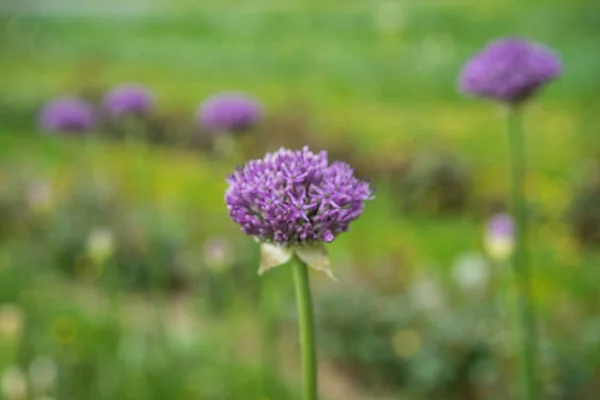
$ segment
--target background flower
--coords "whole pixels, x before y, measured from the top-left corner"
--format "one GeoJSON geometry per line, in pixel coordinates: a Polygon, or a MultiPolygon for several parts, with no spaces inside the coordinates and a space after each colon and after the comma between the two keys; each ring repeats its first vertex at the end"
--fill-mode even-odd
{"type": "Polygon", "coordinates": [[[46,393],[52,391],[56,382],[58,374],[58,367],[53,359],[47,356],[37,356],[31,363],[29,366],[29,380],[30,384],[35,391],[39,393],[46,393]]]}
{"type": "Polygon", "coordinates": [[[87,239],[87,252],[91,259],[101,264],[102,263],[111,256],[114,251],[115,246],[113,233],[108,227],[97,227],[91,231],[87,239]]]}
{"type": "Polygon", "coordinates": [[[104,106],[106,110],[111,116],[116,117],[129,114],[143,114],[149,112],[154,105],[154,98],[150,91],[142,85],[136,84],[126,84],[117,87],[108,92],[104,99],[104,106]]]}
{"type": "Polygon", "coordinates": [[[504,261],[509,258],[513,251],[514,245],[515,225],[512,217],[506,214],[496,214],[488,222],[485,230],[484,241],[484,247],[487,254],[493,259],[497,261],[504,261]]]}
{"type": "Polygon", "coordinates": [[[43,130],[53,132],[68,132],[79,133],[87,131],[93,128],[94,124],[94,112],[92,106],[86,102],[75,97],[62,97],[49,102],[42,110],[40,116],[40,125],[43,130]]]}
{"type": "Polygon", "coordinates": [[[27,397],[28,390],[26,377],[18,367],[12,366],[3,372],[0,379],[0,390],[7,400],[21,400],[27,397]]]}
{"type": "Polygon", "coordinates": [[[0,307],[0,339],[9,339],[11,340],[19,337],[23,327],[25,317],[20,307],[13,304],[5,304],[0,307]]]}
{"type": "Polygon", "coordinates": [[[250,128],[254,126],[260,122],[263,116],[263,110],[259,103],[254,99],[244,94],[232,93],[222,93],[209,98],[199,106],[197,115],[197,119],[200,126],[210,131],[217,131],[240,132],[250,128]]]}
{"type": "Polygon", "coordinates": [[[465,65],[459,79],[459,86],[463,92],[477,97],[488,98],[510,103],[517,103],[527,99],[536,93],[542,86],[558,77],[562,71],[562,66],[559,57],[550,49],[540,44],[517,38],[506,38],[491,42],[483,50],[472,57],[465,65]]]}
{"type": "Polygon", "coordinates": [[[487,261],[481,254],[474,252],[470,252],[459,255],[453,264],[452,269],[452,275],[455,281],[461,289],[474,295],[480,296],[484,294],[491,276],[491,272],[487,261]]]}

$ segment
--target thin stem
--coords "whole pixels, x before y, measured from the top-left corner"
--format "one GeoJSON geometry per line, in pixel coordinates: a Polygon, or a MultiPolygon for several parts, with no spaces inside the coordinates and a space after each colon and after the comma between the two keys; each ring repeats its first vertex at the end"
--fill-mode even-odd
{"type": "Polygon", "coordinates": [[[528,264],[527,243],[527,225],[526,206],[524,194],[525,160],[524,138],[522,128],[521,113],[518,107],[514,107],[509,110],[508,121],[512,181],[511,200],[516,226],[515,248],[512,259],[516,285],[518,292],[518,310],[520,329],[522,368],[523,400],[539,400],[539,386],[536,374],[536,364],[537,348],[535,326],[535,312],[532,299],[531,271],[528,264]]]}
{"type": "Polygon", "coordinates": [[[317,400],[317,376],[316,353],[313,310],[307,265],[296,256],[293,264],[293,268],[297,303],[299,318],[299,328],[302,357],[303,393],[303,400],[317,400]]]}

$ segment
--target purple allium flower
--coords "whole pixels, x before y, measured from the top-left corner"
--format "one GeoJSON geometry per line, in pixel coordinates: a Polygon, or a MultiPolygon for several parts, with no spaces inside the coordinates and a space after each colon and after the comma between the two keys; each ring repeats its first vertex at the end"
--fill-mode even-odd
{"type": "Polygon", "coordinates": [[[515,225],[512,217],[507,214],[495,214],[489,221],[487,225],[487,231],[490,236],[505,237],[513,237],[515,230],[515,225]]]}
{"type": "Polygon", "coordinates": [[[504,214],[496,214],[487,222],[484,240],[484,245],[487,253],[493,258],[499,260],[505,260],[511,255],[514,247],[515,225],[514,221],[511,216],[504,214]]]}
{"type": "Polygon", "coordinates": [[[197,120],[200,125],[209,131],[216,132],[222,131],[235,133],[242,132],[254,126],[259,123],[263,115],[263,111],[260,104],[254,99],[246,95],[235,93],[222,93],[209,98],[200,105],[197,114],[197,120]]]}
{"type": "Polygon", "coordinates": [[[49,102],[41,111],[39,122],[43,130],[53,132],[62,132],[81,133],[92,129],[94,125],[94,112],[92,106],[83,100],[73,97],[62,97],[49,102]]]}
{"type": "Polygon", "coordinates": [[[472,57],[464,66],[459,81],[460,91],[478,97],[492,99],[508,103],[515,104],[528,99],[547,83],[559,77],[562,72],[562,62],[556,53],[544,45],[517,38],[507,38],[492,41],[480,52],[472,57]]]}
{"type": "Polygon", "coordinates": [[[312,153],[306,146],[301,150],[294,151],[282,148],[276,152],[269,153],[261,160],[252,160],[229,176],[225,199],[230,215],[246,234],[256,237],[259,241],[284,246],[306,245],[323,242],[332,242],[338,234],[349,230],[349,224],[360,216],[364,209],[364,201],[372,199],[372,191],[368,182],[357,179],[352,168],[344,162],[328,162],[327,152],[312,153]]]}
{"type": "Polygon", "coordinates": [[[132,114],[144,114],[150,111],[154,105],[154,97],[147,88],[137,84],[124,84],[126,85],[118,86],[107,93],[104,99],[104,106],[106,110],[111,116],[116,117],[132,114]]]}

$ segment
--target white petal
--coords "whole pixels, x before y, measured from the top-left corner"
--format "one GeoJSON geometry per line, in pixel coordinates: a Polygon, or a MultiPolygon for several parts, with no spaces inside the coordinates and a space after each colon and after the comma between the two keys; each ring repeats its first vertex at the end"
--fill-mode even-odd
{"type": "Polygon", "coordinates": [[[292,249],[272,244],[262,243],[261,246],[261,260],[258,275],[261,275],[265,272],[271,269],[286,263],[292,258],[293,254],[292,249]]]}
{"type": "Polygon", "coordinates": [[[337,281],[337,279],[332,272],[328,253],[326,249],[323,245],[318,245],[314,246],[308,246],[296,247],[294,250],[298,257],[311,268],[324,273],[330,278],[337,281]]]}

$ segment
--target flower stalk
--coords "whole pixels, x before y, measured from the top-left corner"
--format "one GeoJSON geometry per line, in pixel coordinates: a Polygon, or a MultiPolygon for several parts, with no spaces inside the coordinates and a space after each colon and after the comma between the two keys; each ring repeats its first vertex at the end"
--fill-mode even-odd
{"type": "Polygon", "coordinates": [[[317,372],[317,363],[315,339],[314,317],[308,270],[308,266],[296,255],[293,261],[293,273],[295,285],[296,298],[299,318],[299,327],[302,362],[303,400],[317,400],[317,389],[318,385],[317,372]]]}
{"type": "Polygon", "coordinates": [[[301,351],[304,400],[317,400],[317,374],[314,318],[308,273],[309,268],[323,273],[335,280],[325,244],[334,241],[337,235],[350,230],[350,223],[355,220],[363,213],[366,201],[375,199],[369,182],[358,179],[349,164],[342,162],[329,162],[326,152],[312,153],[306,145],[300,150],[281,149],[272,153],[267,153],[263,159],[251,160],[228,177],[227,181],[229,185],[225,193],[225,200],[230,216],[244,232],[260,244],[261,257],[258,275],[292,261],[299,318],[299,328],[301,351]]]}
{"type": "Polygon", "coordinates": [[[508,120],[508,129],[511,163],[511,200],[516,227],[515,238],[515,248],[512,257],[512,262],[518,295],[518,303],[517,308],[519,317],[522,366],[521,376],[523,381],[523,400],[537,400],[539,396],[539,385],[536,372],[537,345],[535,327],[535,312],[533,304],[532,284],[531,272],[528,264],[527,241],[527,226],[526,203],[524,193],[525,161],[525,154],[521,112],[518,105],[514,105],[509,109],[508,120]]]}
{"type": "Polygon", "coordinates": [[[531,274],[528,263],[527,245],[526,241],[527,231],[526,207],[524,193],[525,159],[524,139],[522,129],[521,106],[539,94],[542,88],[560,77],[563,70],[562,61],[557,53],[543,44],[516,37],[507,37],[492,41],[466,62],[462,69],[459,79],[459,89],[465,94],[480,98],[493,100],[504,104],[509,107],[508,128],[512,182],[511,199],[516,228],[516,235],[511,259],[517,288],[522,367],[523,393],[518,397],[527,400],[538,400],[540,394],[539,383],[536,374],[536,356],[537,350],[531,274]]]}

